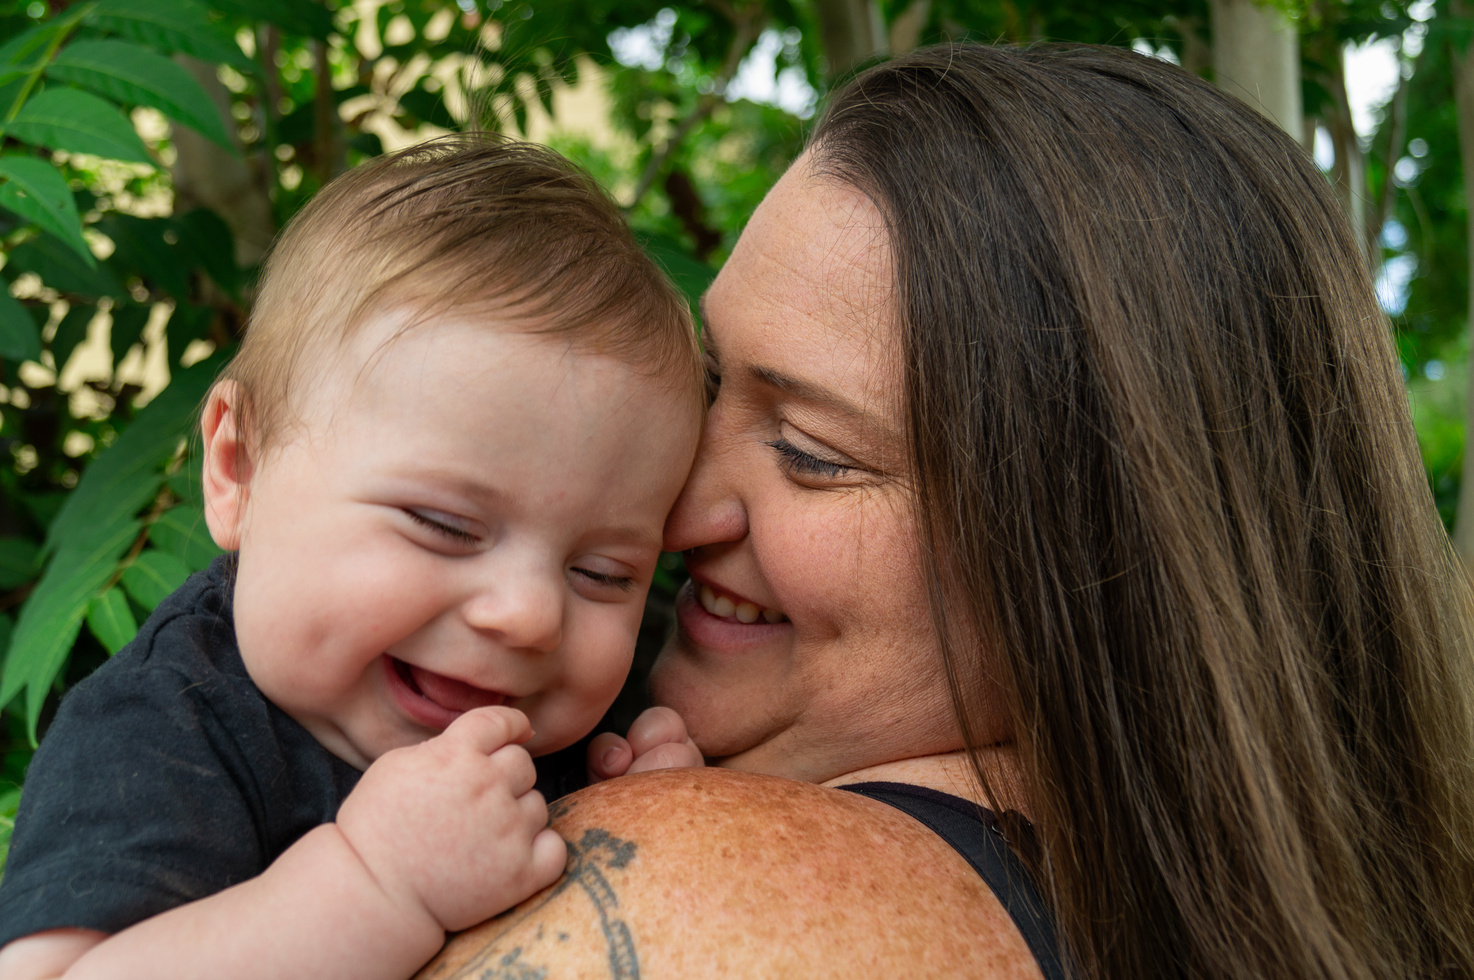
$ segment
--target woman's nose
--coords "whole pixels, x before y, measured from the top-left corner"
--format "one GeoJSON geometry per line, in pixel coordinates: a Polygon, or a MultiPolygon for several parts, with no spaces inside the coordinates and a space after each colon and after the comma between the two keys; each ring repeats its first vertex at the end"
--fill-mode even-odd
{"type": "Polygon", "coordinates": [[[666,521],[664,533],[664,550],[683,551],[706,545],[739,541],[746,536],[748,528],[746,507],[736,488],[743,485],[740,470],[744,463],[741,451],[743,442],[728,422],[719,397],[708,415],[692,470],[666,521]]]}
{"type": "Polygon", "coordinates": [[[473,628],[508,648],[546,653],[556,649],[561,642],[565,600],[562,580],[552,581],[552,576],[545,574],[502,572],[465,602],[463,609],[464,620],[473,628]]]}

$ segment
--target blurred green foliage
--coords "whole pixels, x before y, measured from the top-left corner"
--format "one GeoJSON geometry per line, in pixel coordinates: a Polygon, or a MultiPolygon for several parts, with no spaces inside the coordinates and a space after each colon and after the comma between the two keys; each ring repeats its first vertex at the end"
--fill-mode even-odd
{"type": "MultiPolygon", "coordinates": [[[[569,0],[532,3],[525,0],[0,0],[0,336],[0,861],[30,752],[62,693],[124,645],[164,595],[218,553],[205,530],[190,439],[198,403],[246,324],[257,265],[272,234],[333,175],[396,144],[450,128],[538,131],[610,187],[650,250],[692,298],[704,289],[756,204],[801,146],[811,106],[858,57],[823,45],[838,5],[807,0],[569,0]],[[558,94],[593,77],[606,100],[597,132],[559,127],[558,94]],[[788,80],[789,108],[735,96],[743,61],[788,80]]],[[[1316,120],[1345,123],[1343,45],[1390,38],[1404,81],[1364,144],[1367,200],[1390,205],[1376,214],[1377,266],[1406,273],[1407,285],[1390,298],[1430,479],[1450,521],[1462,457],[1468,246],[1450,60],[1469,44],[1470,24],[1452,16],[1445,0],[1285,1],[1303,34],[1306,113],[1316,120]]],[[[1210,37],[1207,0],[1051,4],[1025,0],[878,0],[879,51],[947,37],[1026,42],[1049,39],[1132,45],[1204,71],[1210,37]]],[[[680,563],[674,555],[660,569],[651,603],[668,603],[680,563]]]]}

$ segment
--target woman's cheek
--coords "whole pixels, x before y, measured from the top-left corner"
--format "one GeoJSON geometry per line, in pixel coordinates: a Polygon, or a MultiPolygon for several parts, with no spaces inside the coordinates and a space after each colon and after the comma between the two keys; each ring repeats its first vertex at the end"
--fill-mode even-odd
{"type": "Polygon", "coordinates": [[[776,523],[777,532],[765,539],[757,549],[766,579],[781,607],[801,633],[833,637],[865,625],[867,633],[875,628],[876,612],[900,604],[909,608],[922,593],[916,544],[908,512],[875,493],[859,491],[835,497],[832,507],[796,516],[776,523]]]}

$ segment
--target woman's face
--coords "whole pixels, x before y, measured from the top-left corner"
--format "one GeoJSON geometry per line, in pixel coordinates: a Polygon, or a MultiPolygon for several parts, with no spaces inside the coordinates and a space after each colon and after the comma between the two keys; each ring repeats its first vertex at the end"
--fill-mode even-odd
{"type": "Polygon", "coordinates": [[[961,748],[920,573],[903,426],[902,380],[891,315],[891,272],[883,220],[871,201],[849,186],[811,173],[803,156],[761,204],[704,300],[705,337],[718,385],[694,469],[666,525],[666,548],[684,551],[692,579],[677,599],[678,629],[654,668],[651,681],[656,700],[681,712],[702,752],[731,767],[820,781],[878,763],[961,748]]]}

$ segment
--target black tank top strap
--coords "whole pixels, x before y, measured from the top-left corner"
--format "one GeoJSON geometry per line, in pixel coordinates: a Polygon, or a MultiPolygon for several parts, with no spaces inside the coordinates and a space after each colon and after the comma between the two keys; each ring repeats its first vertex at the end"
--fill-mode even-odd
{"type": "MultiPolygon", "coordinates": [[[[867,782],[838,787],[893,806],[925,824],[968,861],[989,886],[1012,919],[1036,959],[1045,980],[1064,980],[1053,917],[1045,904],[1033,879],[1009,844],[994,812],[973,802],[925,787],[899,783],[867,782]]],[[[1017,825],[1027,829],[1027,823],[1019,818],[1017,825]]]]}

